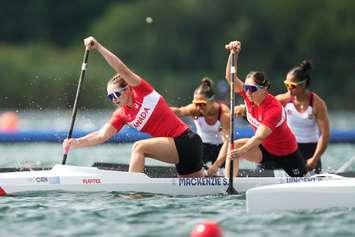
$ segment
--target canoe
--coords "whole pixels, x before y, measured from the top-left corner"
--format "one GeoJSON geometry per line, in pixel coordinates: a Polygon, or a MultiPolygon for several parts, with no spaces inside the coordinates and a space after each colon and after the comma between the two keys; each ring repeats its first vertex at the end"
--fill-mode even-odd
{"type": "Polygon", "coordinates": [[[306,210],[330,208],[334,207],[347,208],[355,207],[355,178],[341,178],[337,179],[324,180],[321,182],[307,182],[289,183],[269,185],[261,187],[255,187],[246,191],[246,200],[247,212],[252,213],[262,213],[275,211],[294,210],[306,210]]]}
{"type": "MultiPolygon", "coordinates": [[[[228,178],[220,177],[186,178],[169,177],[165,178],[153,178],[144,173],[131,173],[124,171],[111,170],[95,167],[87,167],[64,165],[56,165],[48,170],[41,170],[17,172],[10,172],[0,173],[0,195],[9,195],[30,192],[44,192],[53,191],[76,192],[128,192],[149,193],[169,195],[186,195],[190,196],[224,194],[226,192],[229,182],[228,178]]],[[[297,178],[285,177],[239,177],[234,179],[234,186],[237,191],[242,193],[252,188],[266,185],[287,183],[300,182],[310,182],[314,183],[331,179],[342,179],[342,176],[329,174],[325,175],[297,178]]]]}

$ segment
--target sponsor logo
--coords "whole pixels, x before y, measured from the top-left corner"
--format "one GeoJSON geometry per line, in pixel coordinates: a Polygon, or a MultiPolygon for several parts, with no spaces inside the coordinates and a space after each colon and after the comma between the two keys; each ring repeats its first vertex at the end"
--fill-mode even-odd
{"type": "Polygon", "coordinates": [[[289,177],[286,179],[286,183],[290,183],[305,182],[309,182],[322,181],[323,179],[323,177],[289,177]]]}
{"type": "Polygon", "coordinates": [[[31,181],[35,183],[39,183],[44,184],[42,183],[56,184],[60,184],[60,177],[58,176],[48,177],[42,176],[44,177],[34,177],[31,181]]]}
{"type": "Polygon", "coordinates": [[[48,177],[35,177],[34,179],[33,177],[33,182],[38,183],[48,183],[49,182],[48,177]]]}
{"type": "Polygon", "coordinates": [[[175,182],[174,184],[178,186],[216,186],[227,185],[229,184],[229,180],[225,178],[213,177],[201,177],[199,178],[179,178],[175,179],[174,178],[175,182]]]}
{"type": "Polygon", "coordinates": [[[82,179],[82,184],[100,184],[102,183],[101,179],[97,178],[90,178],[88,179],[82,179]]]}

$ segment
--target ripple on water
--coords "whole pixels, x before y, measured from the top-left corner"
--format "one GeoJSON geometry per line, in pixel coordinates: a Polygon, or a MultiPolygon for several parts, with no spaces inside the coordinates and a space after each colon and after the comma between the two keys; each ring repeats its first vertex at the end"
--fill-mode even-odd
{"type": "Polygon", "coordinates": [[[245,195],[231,196],[224,195],[197,197],[175,197],[159,195],[150,195],[131,198],[131,194],[117,193],[61,193],[53,192],[40,195],[34,195],[0,198],[1,221],[0,236],[17,236],[26,234],[28,236],[53,236],[187,236],[194,224],[202,220],[209,219],[216,220],[223,228],[226,236],[308,236],[349,236],[354,235],[353,224],[355,220],[355,209],[333,209],[309,211],[267,213],[263,214],[247,214],[245,210],[245,195]]]}
{"type": "MultiPolygon", "coordinates": [[[[0,236],[101,236],[106,237],[117,236],[134,237],[139,236],[170,237],[187,236],[196,223],[206,219],[216,220],[222,227],[226,236],[238,236],[249,237],[260,236],[265,237],[270,236],[274,237],[283,236],[291,237],[296,236],[320,236],[324,237],[337,236],[355,236],[353,225],[355,221],[355,209],[335,209],[289,212],[280,212],[260,214],[247,214],[245,208],[245,195],[230,196],[226,195],[195,197],[177,197],[137,193],[81,193],[50,192],[46,193],[28,193],[18,196],[0,197],[0,236]]],[[[58,144],[44,145],[27,144],[24,148],[10,145],[5,146],[0,144],[0,149],[5,158],[1,162],[8,162],[13,159],[33,159],[33,154],[27,151],[36,149],[36,158],[46,162],[51,159],[56,162],[61,155],[61,149],[58,144]]],[[[117,161],[126,161],[130,146],[113,145],[115,146],[102,146],[87,150],[83,153],[79,150],[71,156],[70,162],[81,164],[81,160],[85,160],[84,164],[96,161],[97,156],[108,162],[117,161]],[[116,154],[125,154],[121,156],[116,154]]],[[[325,166],[335,169],[341,165],[346,157],[352,157],[355,153],[355,147],[351,145],[330,145],[324,158],[325,166]]]]}

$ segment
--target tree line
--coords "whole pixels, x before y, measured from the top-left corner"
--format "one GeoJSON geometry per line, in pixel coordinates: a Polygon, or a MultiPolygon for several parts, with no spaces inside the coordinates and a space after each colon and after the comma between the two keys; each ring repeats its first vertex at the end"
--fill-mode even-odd
{"type": "MultiPolygon", "coordinates": [[[[355,1],[347,0],[284,1],[276,0],[243,1],[239,0],[190,0],[102,1],[94,0],[56,1],[37,0],[33,1],[2,1],[0,33],[0,96],[0,107],[22,109],[69,108],[73,102],[77,80],[80,72],[81,59],[83,51],[82,39],[91,34],[122,58],[131,68],[151,82],[168,100],[172,104],[180,105],[190,102],[193,90],[204,76],[208,76],[216,82],[216,91],[221,98],[225,95],[224,72],[228,52],[224,50],[224,44],[238,38],[242,43],[242,50],[239,57],[238,68],[238,75],[243,79],[250,70],[263,70],[272,84],[271,91],[275,94],[285,90],[282,83],[288,70],[305,59],[311,59],[313,64],[311,88],[325,98],[330,109],[355,109],[352,96],[355,85],[352,73],[355,63],[355,32],[353,28],[355,20],[355,1]]],[[[111,69],[97,53],[91,53],[89,60],[89,65],[80,103],[83,108],[99,108],[112,106],[105,100],[105,86],[107,79],[114,73],[111,69]]]]}

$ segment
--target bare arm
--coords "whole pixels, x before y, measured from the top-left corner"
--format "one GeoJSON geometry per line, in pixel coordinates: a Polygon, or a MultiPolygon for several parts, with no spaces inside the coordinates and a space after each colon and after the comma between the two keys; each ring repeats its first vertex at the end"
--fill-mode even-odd
{"type": "Polygon", "coordinates": [[[187,116],[194,116],[196,112],[195,110],[196,110],[195,106],[192,104],[188,104],[190,105],[179,107],[170,107],[176,115],[180,117],[187,116]]]}
{"type": "Polygon", "coordinates": [[[106,61],[116,72],[120,74],[125,81],[131,86],[136,86],[140,84],[141,78],[127,67],[118,57],[98,42],[97,42],[95,38],[91,37],[87,37],[84,41],[85,46],[89,49],[93,49],[91,48],[97,49],[100,54],[104,57],[106,61]]]}
{"type": "Polygon", "coordinates": [[[229,110],[227,106],[223,106],[223,113],[222,113],[220,121],[222,130],[221,131],[223,138],[224,143],[223,144],[219,152],[218,156],[216,160],[208,170],[207,172],[209,176],[211,176],[215,175],[217,171],[222,165],[225,162],[228,149],[229,139],[228,141],[230,126],[229,121],[229,117],[230,115],[229,110]]]}
{"type": "Polygon", "coordinates": [[[321,156],[325,151],[327,147],[329,141],[330,133],[330,126],[328,117],[327,108],[325,102],[318,97],[315,101],[316,109],[316,121],[320,131],[320,135],[317,146],[312,158],[307,162],[307,166],[311,168],[315,168],[317,163],[321,158],[321,156]]]}
{"type": "Polygon", "coordinates": [[[63,145],[64,148],[76,148],[83,147],[92,146],[103,143],[112,137],[117,131],[111,124],[107,123],[100,130],[92,132],[87,135],[80,138],[74,139],[76,138],[66,139],[64,140],[63,145]]]}
{"type": "Polygon", "coordinates": [[[290,95],[287,91],[286,93],[280,94],[274,97],[283,105],[281,106],[285,106],[286,105],[288,100],[289,100],[290,96],[290,95]]]}
{"type": "Polygon", "coordinates": [[[231,154],[233,158],[237,158],[241,156],[246,153],[253,148],[254,148],[260,145],[264,139],[272,133],[272,130],[266,126],[262,124],[257,128],[257,129],[254,136],[249,139],[248,140],[243,146],[233,152],[231,152],[231,154]]]}
{"type": "Polygon", "coordinates": [[[228,143],[229,145],[228,139],[225,139],[223,144],[221,148],[217,158],[213,164],[208,168],[207,173],[208,176],[215,176],[218,170],[218,168],[220,168],[224,162],[225,162],[228,149],[228,143]]]}

